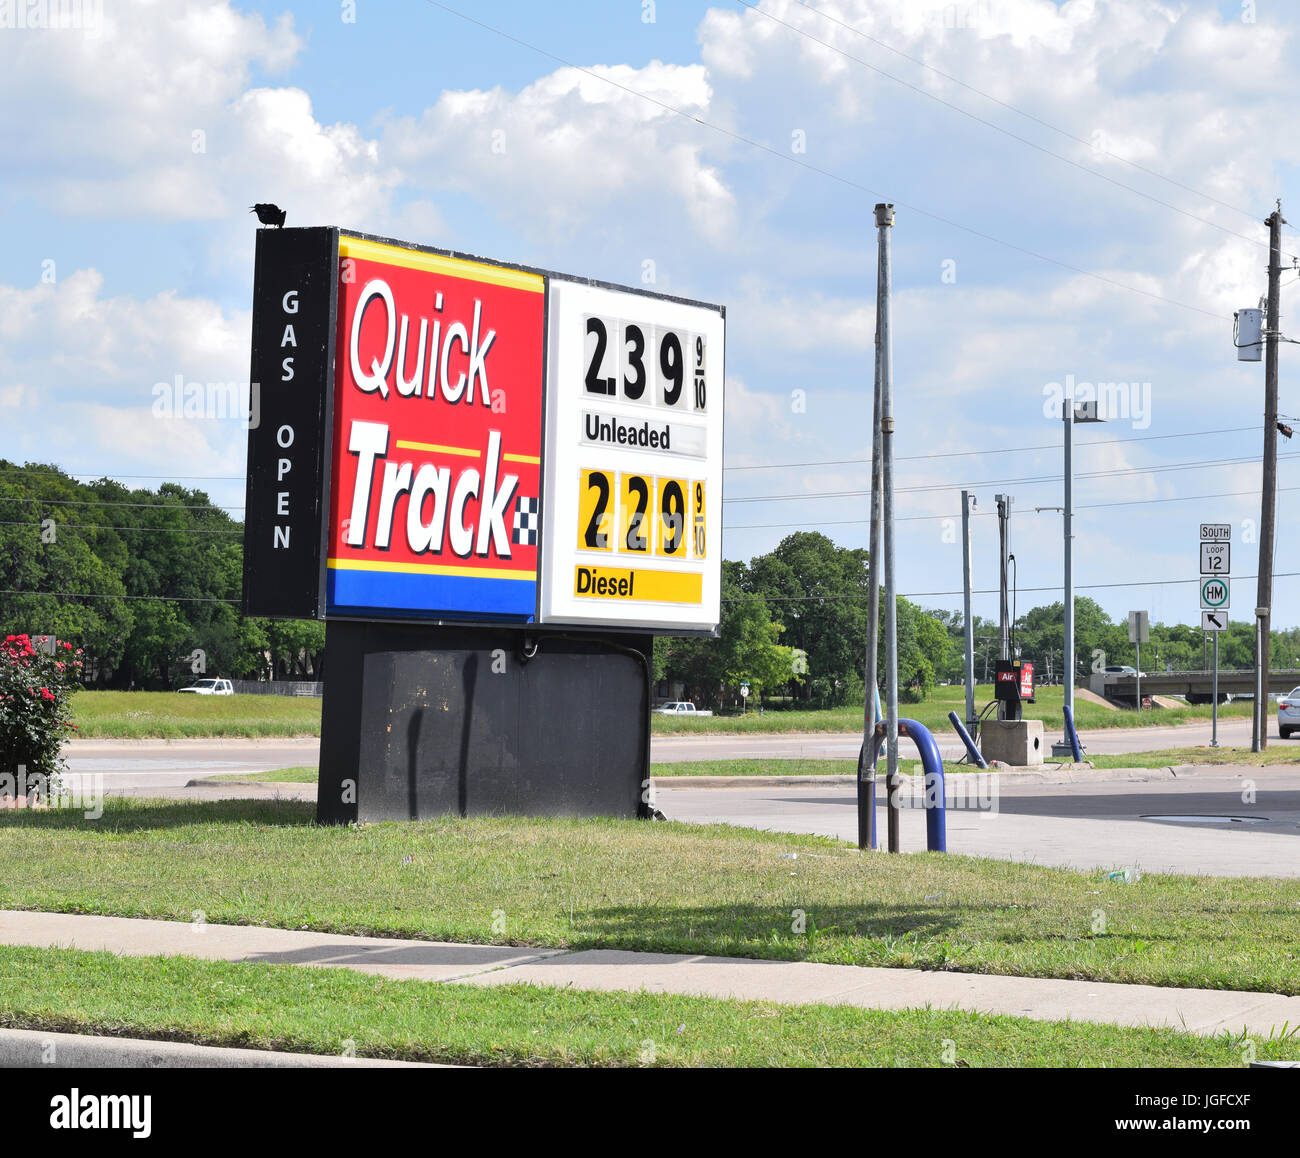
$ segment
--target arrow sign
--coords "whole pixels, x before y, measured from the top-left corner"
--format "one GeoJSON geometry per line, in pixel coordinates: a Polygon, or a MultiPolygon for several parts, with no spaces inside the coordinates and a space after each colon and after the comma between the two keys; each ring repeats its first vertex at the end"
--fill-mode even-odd
{"type": "Polygon", "coordinates": [[[1226,578],[1205,578],[1200,581],[1200,602],[1202,609],[1217,610],[1226,610],[1230,605],[1230,581],[1226,578]]]}
{"type": "Polygon", "coordinates": [[[1228,628],[1228,616],[1226,612],[1216,611],[1202,611],[1202,631],[1222,631],[1228,628]]]}

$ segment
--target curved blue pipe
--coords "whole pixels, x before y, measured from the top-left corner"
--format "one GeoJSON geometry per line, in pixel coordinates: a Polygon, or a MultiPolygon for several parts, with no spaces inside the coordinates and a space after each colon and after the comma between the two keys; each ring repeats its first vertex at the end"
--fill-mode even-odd
{"type": "Polygon", "coordinates": [[[987,769],[988,765],[955,711],[949,711],[948,717],[957,733],[963,742],[969,756],[976,766],[982,769],[987,769]]]}
{"type": "Polygon", "coordinates": [[[1074,762],[1081,763],[1083,758],[1073,718],[1073,714],[1069,706],[1063,706],[1066,734],[1071,746],[1074,762]]]}
{"type": "MultiPolygon", "coordinates": [[[[932,734],[925,726],[914,720],[899,719],[899,736],[911,737],[917,748],[924,772],[927,842],[927,851],[946,852],[946,818],[943,763],[939,747],[932,734]]],[[[874,801],[875,769],[880,750],[884,744],[886,727],[883,722],[877,726],[876,735],[872,738],[869,779],[873,805],[870,829],[870,847],[875,847],[874,801]]],[[[859,803],[859,847],[863,847],[862,817],[864,777],[860,771],[858,783],[859,803]]]]}

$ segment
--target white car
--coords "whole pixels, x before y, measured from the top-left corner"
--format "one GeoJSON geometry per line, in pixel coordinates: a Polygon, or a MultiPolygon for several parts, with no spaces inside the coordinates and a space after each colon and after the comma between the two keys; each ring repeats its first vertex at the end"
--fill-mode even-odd
{"type": "Polygon", "coordinates": [[[693,702],[681,701],[668,702],[653,710],[653,714],[677,715],[713,716],[711,710],[698,710],[693,702]]]}
{"type": "Polygon", "coordinates": [[[1284,739],[1290,737],[1293,732],[1300,731],[1300,686],[1278,699],[1278,725],[1280,737],[1284,739]]]}
{"type": "Polygon", "coordinates": [[[192,685],[178,690],[180,692],[201,695],[221,695],[225,696],[234,694],[231,681],[227,679],[206,679],[198,681],[192,685]]]}

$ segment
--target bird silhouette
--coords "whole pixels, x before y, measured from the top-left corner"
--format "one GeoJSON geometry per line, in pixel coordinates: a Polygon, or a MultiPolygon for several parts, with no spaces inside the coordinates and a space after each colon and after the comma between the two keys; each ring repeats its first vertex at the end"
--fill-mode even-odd
{"type": "Polygon", "coordinates": [[[250,212],[255,212],[260,223],[267,226],[283,227],[286,219],[286,211],[271,203],[258,203],[250,207],[250,212]]]}

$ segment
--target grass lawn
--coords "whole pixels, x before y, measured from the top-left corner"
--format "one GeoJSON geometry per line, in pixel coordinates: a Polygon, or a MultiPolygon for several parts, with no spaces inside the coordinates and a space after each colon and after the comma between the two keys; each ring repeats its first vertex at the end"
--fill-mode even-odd
{"type": "MultiPolygon", "coordinates": [[[[761,716],[754,710],[743,716],[709,717],[652,716],[654,734],[746,733],[755,732],[862,732],[863,711],[861,706],[818,711],[768,710],[761,716]]],[[[1118,727],[1164,726],[1210,719],[1211,705],[1135,712],[1107,708],[1075,697],[1075,722],[1079,731],[1118,727]]],[[[964,716],[964,688],[955,685],[937,687],[933,696],[922,704],[899,704],[899,717],[915,719],[931,730],[953,734],[946,713],[956,710],[960,718],[964,716]]],[[[1040,719],[1050,728],[1062,728],[1063,688],[1047,686],[1036,691],[1037,704],[1023,704],[1024,719],[1040,719]]],[[[1250,703],[1220,705],[1220,720],[1251,715],[1250,703]]],[[[993,698],[992,685],[979,685],[974,696],[978,710],[993,698]]]]}
{"type": "Polygon", "coordinates": [[[1248,748],[1213,748],[1203,746],[1114,755],[1089,755],[1085,758],[1099,768],[1131,767],[1146,768],[1187,765],[1283,766],[1300,764],[1300,747],[1273,743],[1264,752],[1254,753],[1248,748]]]}
{"type": "Polygon", "coordinates": [[[472,942],[637,949],[1300,993],[1300,880],[1147,876],[1131,885],[1101,880],[1100,875],[953,855],[864,853],[828,839],[718,826],[603,820],[479,818],[318,828],[310,802],[245,799],[203,803],[110,798],[100,821],[62,810],[0,813],[0,844],[9,863],[23,868],[0,879],[0,907],[186,919],[201,910],[209,921],[472,942]],[[795,910],[804,910],[806,932],[793,933],[795,910]],[[493,933],[494,913],[504,914],[504,932],[493,933]]]}
{"type": "Polygon", "coordinates": [[[268,695],[204,696],[180,693],[93,691],[82,690],[72,697],[73,718],[80,738],[141,738],[264,737],[316,736],[320,735],[321,699],[268,695]]]}
{"type": "Polygon", "coordinates": [[[316,783],[318,779],[318,767],[313,766],[285,768],[253,773],[241,773],[223,774],[203,778],[204,782],[211,781],[221,781],[245,783],[316,783]]]}
{"type": "MultiPolygon", "coordinates": [[[[159,738],[319,736],[320,732],[320,699],[253,695],[217,697],[148,692],[82,691],[73,697],[73,717],[83,738],[159,738]]],[[[772,711],[729,717],[686,717],[652,716],[652,732],[657,735],[686,734],[807,733],[862,732],[863,714],[860,707],[812,711],[772,711]]],[[[1156,710],[1140,713],[1109,709],[1076,699],[1076,724],[1081,732],[1103,728],[1168,725],[1210,719],[1210,706],[1156,710]]],[[[946,714],[952,709],[963,715],[964,693],[960,686],[938,687],[933,698],[919,705],[900,705],[900,716],[917,720],[933,731],[952,734],[946,714]]],[[[1039,689],[1037,704],[1023,706],[1025,718],[1042,720],[1050,727],[1061,727],[1063,694],[1059,687],[1039,689]]],[[[1248,703],[1220,706],[1220,719],[1251,715],[1251,707],[1248,703]]],[[[975,701],[981,707],[993,697],[991,685],[978,687],[975,701]]]]}
{"type": "MultiPolygon", "coordinates": [[[[813,1005],[800,1007],[669,995],[605,993],[524,986],[488,988],[370,977],[346,970],[169,958],[128,958],[70,950],[0,947],[0,1026],[59,1032],[77,1032],[340,1055],[350,1048],[357,1056],[507,1066],[998,1066],[1240,1067],[1243,1045],[1228,1035],[1210,1039],[1168,1030],[1137,1029],[925,1010],[893,1012],[813,1005]],[[943,1059],[947,1041],[953,1045],[952,1061],[943,1059]]],[[[1295,1042],[1272,1041],[1255,1045],[1260,1060],[1293,1055],[1295,1042]]]]}

